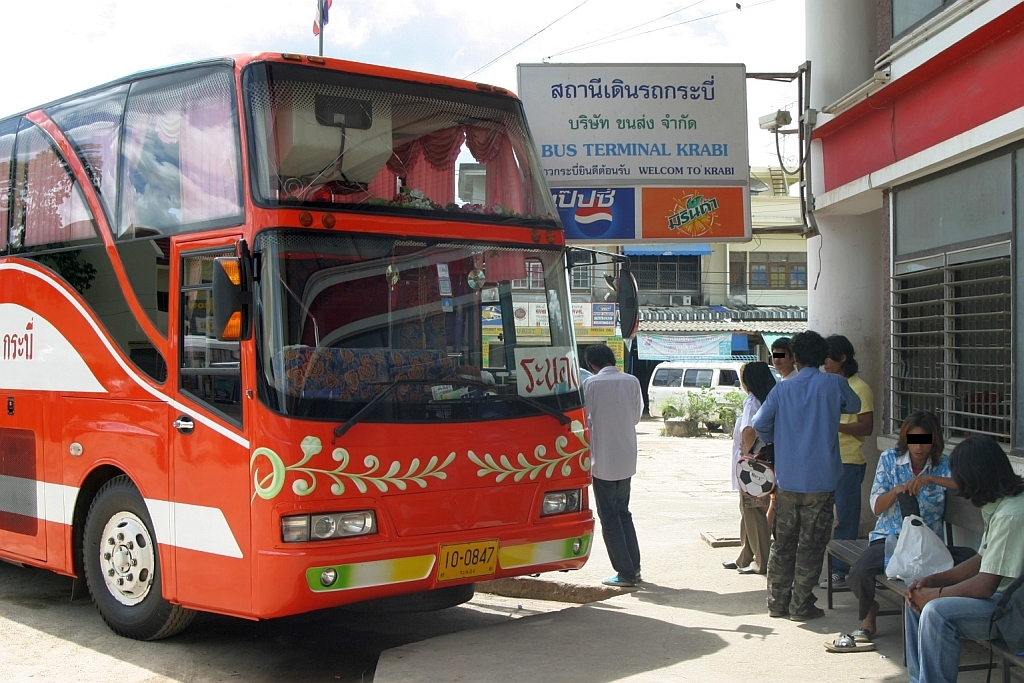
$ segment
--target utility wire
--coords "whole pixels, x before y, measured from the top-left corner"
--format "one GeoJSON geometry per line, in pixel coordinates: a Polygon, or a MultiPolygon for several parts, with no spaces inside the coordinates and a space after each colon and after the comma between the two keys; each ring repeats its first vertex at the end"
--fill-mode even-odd
{"type": "Polygon", "coordinates": [[[482,71],[545,31],[549,28],[574,12],[591,0],[583,0],[583,1],[524,40],[482,66],[467,74],[462,78],[468,79],[472,76],[482,71]]]}
{"type": "MultiPolygon", "coordinates": [[[[600,46],[620,41],[679,26],[726,14],[732,12],[741,11],[739,7],[707,15],[684,21],[677,22],[631,35],[615,38],[620,32],[574,47],[550,55],[549,58],[567,54],[592,47],[600,46]]],[[[778,0],[764,0],[761,2],[745,6],[748,9],[777,1],[778,0]]]]}
{"type": "Polygon", "coordinates": [[[546,59],[577,49],[582,49],[590,45],[627,32],[637,29],[691,8],[706,1],[707,0],[697,0],[697,1],[651,20],[636,25],[601,38],[597,38],[567,50],[550,55],[546,59]]]}

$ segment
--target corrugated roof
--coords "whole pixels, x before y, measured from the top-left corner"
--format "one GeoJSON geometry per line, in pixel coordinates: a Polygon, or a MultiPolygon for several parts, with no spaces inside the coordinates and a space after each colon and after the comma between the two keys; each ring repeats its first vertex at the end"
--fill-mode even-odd
{"type": "Polygon", "coordinates": [[[757,320],[753,321],[737,320],[685,320],[653,321],[641,320],[639,330],[645,332],[685,332],[689,333],[710,332],[760,332],[786,334],[794,334],[808,330],[806,320],[757,320]]]}
{"type": "Polygon", "coordinates": [[[699,320],[703,321],[726,320],[807,320],[807,311],[806,307],[790,306],[771,307],[741,306],[728,307],[722,306],[698,306],[660,307],[646,306],[640,308],[640,320],[649,322],[660,321],[682,321],[699,320]]]}

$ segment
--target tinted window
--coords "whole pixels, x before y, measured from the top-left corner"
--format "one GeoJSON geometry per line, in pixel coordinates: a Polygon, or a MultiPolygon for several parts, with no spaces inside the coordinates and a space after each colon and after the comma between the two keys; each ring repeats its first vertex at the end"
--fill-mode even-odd
{"type": "Polygon", "coordinates": [[[138,326],[135,316],[128,304],[122,287],[115,273],[105,248],[101,244],[78,249],[27,255],[32,259],[51,268],[58,273],[78,291],[99,319],[105,330],[138,369],[157,382],[162,383],[166,380],[167,368],[164,358],[138,326]]]}
{"type": "Polygon", "coordinates": [[[729,369],[720,369],[719,386],[734,386],[736,381],[739,379],[737,372],[729,369]]]}
{"type": "Polygon", "coordinates": [[[12,159],[18,120],[0,123],[0,254],[6,253],[8,241],[8,233],[11,199],[11,183],[12,159]]]}
{"type": "Polygon", "coordinates": [[[120,208],[117,233],[119,238],[167,235],[191,230],[240,223],[242,216],[237,118],[232,71],[224,68],[205,68],[142,80],[132,84],[126,108],[121,158],[120,208]]]}
{"type": "Polygon", "coordinates": [[[688,387],[707,388],[711,387],[713,370],[709,369],[704,369],[696,370],[686,370],[684,377],[683,386],[688,387]]]}
{"type": "Polygon", "coordinates": [[[681,387],[682,373],[682,369],[657,369],[652,382],[652,386],[659,387],[681,387]]]}
{"type": "Polygon", "coordinates": [[[49,138],[41,129],[27,122],[23,122],[17,137],[14,174],[14,213],[10,235],[11,251],[15,253],[70,247],[100,242],[91,213],[75,180],[62,157],[49,138]]]}
{"type": "Polygon", "coordinates": [[[52,108],[47,112],[72,144],[101,200],[104,210],[111,225],[115,225],[116,193],[119,157],[118,152],[122,119],[128,86],[123,85],[99,93],[95,93],[52,108]]]}

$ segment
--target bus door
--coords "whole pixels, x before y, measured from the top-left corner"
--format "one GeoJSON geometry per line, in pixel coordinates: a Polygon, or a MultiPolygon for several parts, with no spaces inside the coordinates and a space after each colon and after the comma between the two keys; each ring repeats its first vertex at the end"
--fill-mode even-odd
{"type": "Polygon", "coordinates": [[[216,611],[247,613],[251,607],[249,494],[248,445],[242,434],[243,393],[240,343],[216,341],[212,327],[212,271],[214,257],[234,255],[234,245],[209,248],[210,242],[174,242],[171,262],[178,264],[170,290],[180,292],[176,306],[171,306],[172,326],[176,336],[179,404],[186,409],[172,408],[170,438],[175,519],[176,595],[181,602],[196,607],[215,607],[216,611]]]}
{"type": "Polygon", "coordinates": [[[46,560],[45,523],[43,518],[45,487],[42,483],[45,479],[43,453],[43,402],[40,396],[4,392],[0,394],[0,549],[30,558],[46,560]]]}

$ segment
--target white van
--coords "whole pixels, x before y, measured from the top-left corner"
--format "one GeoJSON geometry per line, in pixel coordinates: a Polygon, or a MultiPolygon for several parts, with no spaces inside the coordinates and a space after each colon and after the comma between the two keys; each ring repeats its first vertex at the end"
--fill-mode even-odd
{"type": "Polygon", "coordinates": [[[698,391],[702,389],[712,389],[718,396],[720,402],[724,400],[724,396],[731,391],[741,391],[739,381],[742,362],[720,361],[669,361],[658,364],[649,382],[648,393],[650,415],[655,418],[663,417],[661,407],[664,400],[675,397],[685,401],[685,394],[690,391],[698,391]]]}

